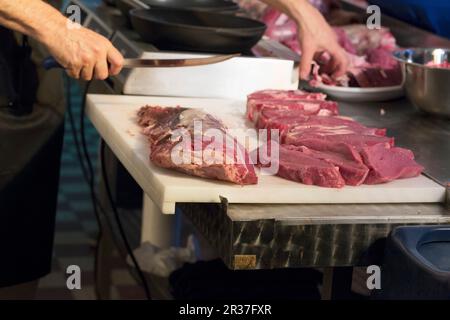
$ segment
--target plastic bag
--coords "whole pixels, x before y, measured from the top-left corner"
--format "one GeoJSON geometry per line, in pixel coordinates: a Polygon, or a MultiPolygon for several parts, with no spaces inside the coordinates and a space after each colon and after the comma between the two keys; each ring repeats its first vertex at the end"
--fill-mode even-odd
{"type": "MultiPolygon", "coordinates": [[[[161,249],[148,242],[143,243],[142,245],[133,251],[140,268],[145,272],[164,277],[168,277],[172,272],[181,267],[184,263],[188,262],[192,263],[196,261],[194,241],[193,235],[189,235],[186,247],[182,248],[176,247],[171,247],[167,249],[161,249]]],[[[133,266],[132,258],[128,255],[127,262],[129,265],[133,266]]]]}

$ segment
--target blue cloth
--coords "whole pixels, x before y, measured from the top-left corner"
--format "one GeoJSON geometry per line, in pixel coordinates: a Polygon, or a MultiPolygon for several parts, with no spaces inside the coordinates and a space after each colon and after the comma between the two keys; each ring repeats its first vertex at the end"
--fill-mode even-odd
{"type": "Polygon", "coordinates": [[[380,6],[382,14],[387,14],[411,24],[430,31],[445,37],[450,38],[450,0],[369,0],[370,3],[380,6]]]}

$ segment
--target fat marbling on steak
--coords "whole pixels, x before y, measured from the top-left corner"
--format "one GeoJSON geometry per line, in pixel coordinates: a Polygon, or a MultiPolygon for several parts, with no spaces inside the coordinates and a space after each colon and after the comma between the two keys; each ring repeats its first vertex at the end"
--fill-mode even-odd
{"type": "Polygon", "coordinates": [[[223,133],[224,137],[227,137],[226,128],[223,123],[209,114],[197,109],[176,107],[144,106],[138,111],[138,123],[143,129],[143,133],[147,136],[150,143],[150,159],[156,166],[176,170],[190,175],[232,182],[241,185],[256,184],[258,179],[253,166],[249,161],[249,156],[247,152],[239,143],[235,143],[235,149],[231,151],[224,147],[219,153],[213,153],[213,157],[217,157],[218,162],[211,162],[205,161],[204,152],[213,141],[210,136],[204,134],[210,129],[216,129],[223,133]],[[183,142],[191,152],[187,162],[179,163],[173,161],[172,152],[174,147],[183,142]],[[194,135],[194,125],[195,121],[202,124],[202,130],[199,135],[194,135]],[[184,137],[180,135],[173,139],[175,131],[184,131],[191,141],[183,141],[184,137]],[[241,162],[237,161],[239,152],[243,158],[241,162]],[[235,161],[224,161],[227,157],[235,161]],[[195,146],[200,146],[200,150],[196,151],[195,146]]]}
{"type": "Polygon", "coordinates": [[[336,134],[351,133],[355,133],[367,135],[372,135],[383,136],[387,133],[385,129],[373,128],[366,127],[350,118],[341,116],[327,116],[307,115],[301,110],[289,110],[270,108],[262,108],[260,114],[256,123],[256,127],[260,129],[280,129],[282,141],[289,132],[292,134],[296,132],[309,133],[336,134]]]}
{"type": "Polygon", "coordinates": [[[328,101],[325,101],[326,95],[319,93],[311,93],[299,90],[263,90],[250,94],[247,98],[247,118],[251,121],[255,122],[258,118],[260,110],[265,107],[271,107],[276,109],[301,110],[307,115],[323,114],[324,115],[338,114],[337,103],[328,101]]]}

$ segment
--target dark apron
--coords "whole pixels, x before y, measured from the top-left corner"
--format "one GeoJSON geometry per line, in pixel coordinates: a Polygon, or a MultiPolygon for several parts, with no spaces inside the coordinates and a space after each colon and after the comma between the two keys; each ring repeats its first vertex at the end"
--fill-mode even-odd
{"type": "Polygon", "coordinates": [[[47,106],[37,104],[40,85],[37,66],[31,59],[31,49],[26,40],[18,41],[12,32],[0,26],[0,100],[0,287],[9,286],[38,279],[51,271],[51,265],[60,161],[63,132],[63,121],[47,106]]]}

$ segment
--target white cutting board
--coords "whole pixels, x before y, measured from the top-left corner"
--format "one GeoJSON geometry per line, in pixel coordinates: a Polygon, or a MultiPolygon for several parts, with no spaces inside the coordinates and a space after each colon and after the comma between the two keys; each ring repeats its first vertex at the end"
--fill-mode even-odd
{"type": "Polygon", "coordinates": [[[136,111],[145,104],[167,106],[199,107],[220,118],[225,113],[229,114],[223,119],[226,124],[234,123],[238,126],[244,125],[245,101],[212,99],[143,96],[88,95],[87,114],[101,135],[123,164],[149,197],[158,205],[163,213],[174,214],[176,202],[220,202],[220,196],[226,197],[230,203],[287,203],[291,204],[338,203],[416,203],[444,202],[446,189],[423,175],[415,178],[399,180],[385,184],[369,186],[365,185],[356,187],[348,186],[341,189],[334,189],[305,185],[273,176],[260,176],[258,185],[240,186],[229,183],[193,177],[165,169],[159,168],[150,163],[148,143],[136,123],[136,111]]]}

